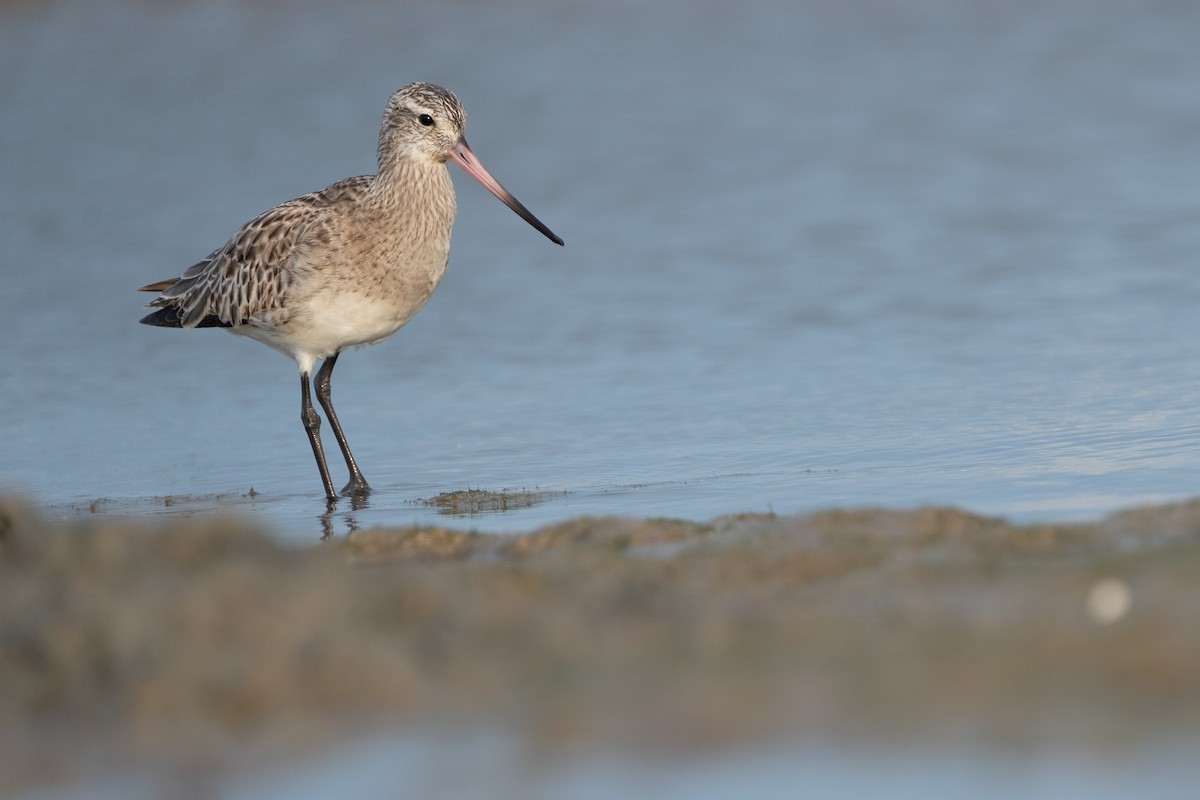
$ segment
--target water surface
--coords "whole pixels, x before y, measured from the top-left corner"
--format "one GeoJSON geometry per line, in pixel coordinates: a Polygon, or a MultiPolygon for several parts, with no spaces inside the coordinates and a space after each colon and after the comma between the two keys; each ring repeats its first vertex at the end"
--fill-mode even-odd
{"type": "Polygon", "coordinates": [[[434,520],[489,530],[521,530],[584,513],[706,518],[741,511],[797,512],[827,506],[950,504],[1021,519],[1093,517],[1126,505],[1191,496],[1200,459],[1196,254],[1200,249],[1199,7],[1131,2],[841,4],[583,3],[288,4],[85,2],[68,0],[2,7],[0,12],[0,248],[2,341],[0,487],[24,492],[59,516],[237,510],[302,541],[322,531],[324,500],[299,419],[295,365],[255,343],[214,331],[166,331],[136,325],[145,298],[134,287],[179,273],[265,207],[373,167],[378,120],[389,91],[414,79],[452,87],[470,110],[469,140],[491,171],[568,243],[555,248],[459,172],[460,212],[449,274],[432,303],[396,338],[340,360],[334,397],[374,494],[363,508],[345,501],[323,523],[334,530],[434,520]],[[467,488],[551,491],[547,503],[501,514],[447,519],[416,500],[467,488]]]}

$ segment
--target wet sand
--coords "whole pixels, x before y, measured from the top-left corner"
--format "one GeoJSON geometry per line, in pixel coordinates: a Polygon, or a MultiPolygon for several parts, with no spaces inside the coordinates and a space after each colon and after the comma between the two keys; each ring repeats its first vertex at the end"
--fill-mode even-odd
{"type": "Polygon", "coordinates": [[[186,777],[312,753],[369,732],[491,728],[543,754],[600,748],[666,753],[783,740],[950,744],[987,748],[1065,747],[1100,752],[1200,739],[1200,501],[1126,511],[1093,523],[1018,526],[948,508],[835,510],[803,516],[741,515],[700,522],[587,517],[511,537],[433,527],[367,530],[300,549],[237,519],[184,519],[154,524],[105,518],[53,524],[15,498],[0,503],[0,794],[126,766],[186,777]]]}

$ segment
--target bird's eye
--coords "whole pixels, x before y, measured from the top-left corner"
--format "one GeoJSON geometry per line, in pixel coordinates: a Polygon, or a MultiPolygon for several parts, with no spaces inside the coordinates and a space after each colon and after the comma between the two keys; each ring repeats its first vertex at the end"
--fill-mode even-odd
{"type": "Polygon", "coordinates": [[[434,120],[432,116],[428,114],[419,114],[418,119],[419,123],[424,126],[429,127],[434,125],[434,120]]]}

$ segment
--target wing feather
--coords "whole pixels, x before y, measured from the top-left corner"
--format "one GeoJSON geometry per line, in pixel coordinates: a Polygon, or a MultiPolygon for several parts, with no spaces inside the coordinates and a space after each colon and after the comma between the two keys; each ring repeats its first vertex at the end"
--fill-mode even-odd
{"type": "Polygon", "coordinates": [[[253,219],[241,227],[226,244],[190,267],[177,278],[160,281],[141,287],[138,291],[155,291],[160,293],[147,307],[172,310],[169,314],[155,313],[142,320],[148,323],[184,327],[231,326],[248,324],[257,316],[283,309],[296,259],[329,242],[329,228],[333,207],[351,203],[370,187],[370,177],[359,177],[342,181],[322,190],[279,205],[253,219]]]}

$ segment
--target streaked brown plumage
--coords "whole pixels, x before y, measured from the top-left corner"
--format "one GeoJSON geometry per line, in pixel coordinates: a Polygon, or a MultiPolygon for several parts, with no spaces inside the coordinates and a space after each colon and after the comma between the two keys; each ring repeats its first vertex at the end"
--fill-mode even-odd
{"type": "Polygon", "coordinates": [[[296,359],[301,373],[302,417],[329,501],[336,499],[319,435],[320,419],[311,405],[309,379],[315,362],[324,359],[315,381],[317,397],[330,422],[350,472],[350,482],[341,493],[363,495],[370,490],[349,449],[330,399],[330,377],[339,354],[346,348],[380,342],[408,322],[431,297],[446,269],[456,207],[453,186],[444,163],[450,158],[556,244],[563,243],[508,192],[478,163],[463,137],[466,113],[453,93],[429,84],[415,83],[394,92],[385,111],[379,139],[377,174],[346,179],[322,190],[278,205],[242,226],[229,241],[177,277],[140,287],[160,294],[148,306],[159,309],[140,320],[147,324],[168,327],[222,327],[256,339],[296,359]]]}

